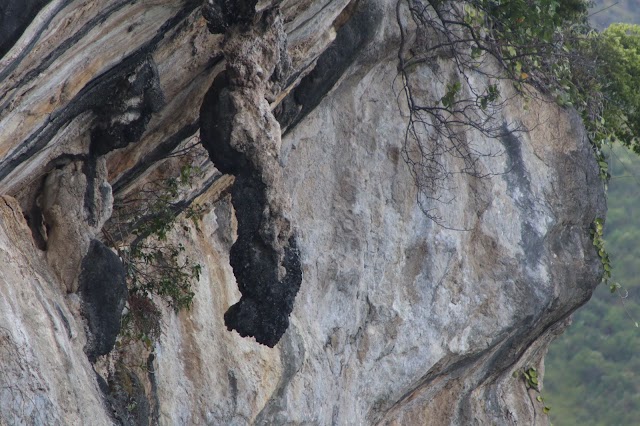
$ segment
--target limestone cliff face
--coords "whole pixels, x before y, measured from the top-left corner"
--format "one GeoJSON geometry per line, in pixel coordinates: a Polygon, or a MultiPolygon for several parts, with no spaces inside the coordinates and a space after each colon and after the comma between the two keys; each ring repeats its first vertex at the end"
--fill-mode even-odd
{"type": "MultiPolygon", "coordinates": [[[[479,157],[485,179],[453,173],[442,201],[434,205],[445,222],[439,225],[427,218],[416,201],[419,193],[403,156],[408,113],[398,96],[397,59],[403,8],[382,0],[128,1],[55,0],[15,2],[0,6],[0,300],[0,424],[110,424],[213,425],[274,424],[548,424],[541,405],[518,373],[533,366],[542,372],[547,345],[566,327],[569,314],[588,299],[602,272],[588,232],[594,219],[604,216],[605,202],[597,166],[578,116],[549,102],[534,100],[526,107],[514,96],[496,118],[527,130],[492,139],[468,129],[464,140],[497,155],[479,157]],[[176,175],[186,162],[203,170],[175,203],[176,214],[190,202],[202,207],[202,218],[197,226],[184,217],[169,234],[168,241],[184,245],[186,255],[203,265],[191,309],[177,313],[157,301],[162,311],[162,332],[153,344],[117,344],[117,327],[126,302],[124,267],[110,245],[127,238],[127,224],[115,223],[118,207],[153,183],[176,175]]],[[[434,74],[452,71],[445,59],[438,66],[417,65],[412,81],[422,98],[443,96],[434,74]]],[[[458,159],[442,158],[453,170],[458,159]]]]}

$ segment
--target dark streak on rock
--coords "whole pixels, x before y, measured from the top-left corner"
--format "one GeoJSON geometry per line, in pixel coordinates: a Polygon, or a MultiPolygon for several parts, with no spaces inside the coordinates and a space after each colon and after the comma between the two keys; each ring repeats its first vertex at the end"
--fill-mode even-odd
{"type": "Polygon", "coordinates": [[[114,424],[118,424],[118,422],[111,406],[109,386],[107,382],[100,374],[96,372],[94,367],[93,369],[98,385],[103,397],[103,401],[105,411],[114,424]]]}
{"type": "Polygon", "coordinates": [[[149,398],[150,402],[150,413],[149,424],[154,425],[159,424],[160,412],[160,400],[158,394],[158,385],[157,381],[155,365],[154,366],[155,356],[152,351],[148,356],[146,365],[147,367],[147,375],[149,382],[151,386],[150,392],[151,394],[149,398]]]}
{"type": "Polygon", "coordinates": [[[285,337],[280,347],[280,359],[283,370],[276,388],[256,417],[254,424],[261,425],[282,424],[286,423],[287,399],[286,394],[291,382],[296,374],[300,371],[304,363],[306,350],[303,339],[294,327],[285,337]]]}
{"type": "MultiPolygon", "coordinates": [[[[107,8],[100,14],[89,21],[78,31],[58,45],[53,51],[43,58],[39,66],[30,71],[8,91],[26,85],[45,70],[59,57],[80,40],[90,31],[94,29],[98,24],[123,7],[130,4],[130,0],[124,0],[107,8]]],[[[7,77],[19,64],[22,59],[29,54],[31,50],[35,45],[40,35],[48,27],[45,24],[42,29],[32,44],[30,44],[26,50],[4,70],[0,74],[0,81],[7,77]]],[[[58,12],[72,2],[68,0],[58,8],[58,12]]],[[[49,22],[56,16],[55,12],[50,18],[49,22]]],[[[7,105],[1,105],[0,110],[4,108],[7,105]]]]}
{"type": "Polygon", "coordinates": [[[195,134],[199,128],[199,124],[195,122],[183,127],[164,141],[159,144],[150,152],[137,162],[135,166],[129,169],[118,178],[112,185],[114,195],[119,191],[135,180],[150,167],[155,163],[165,158],[184,140],[195,134]]]}
{"type": "Polygon", "coordinates": [[[107,400],[119,425],[124,426],[145,426],[150,425],[150,416],[151,412],[144,386],[138,375],[127,367],[122,363],[118,363],[114,372],[109,375],[107,396],[107,400]]]}
{"type": "Polygon", "coordinates": [[[525,188],[528,192],[531,190],[525,163],[522,155],[521,142],[516,133],[510,131],[507,125],[505,124],[502,129],[504,133],[500,140],[505,148],[505,152],[508,160],[507,169],[510,172],[506,175],[507,181],[512,191],[516,188],[525,188]]]}
{"type": "Polygon", "coordinates": [[[354,62],[358,55],[373,38],[383,16],[376,11],[370,9],[366,2],[360,2],[352,17],[338,30],[335,40],[320,56],[314,69],[302,79],[300,83],[280,104],[274,113],[285,133],[293,128],[309,113],[319,104],[322,99],[333,87],[344,73],[354,62]]]}
{"type": "Polygon", "coordinates": [[[62,311],[61,307],[56,303],[54,301],[56,310],[59,316],[62,321],[66,331],[67,331],[67,335],[69,339],[72,339],[72,334],[70,324],[67,318],[62,311]]]}
{"type": "MultiPolygon", "coordinates": [[[[169,29],[175,27],[190,14],[200,3],[192,1],[174,16],[166,21],[153,38],[143,45],[135,52],[101,75],[91,81],[68,103],[67,107],[51,114],[47,121],[9,155],[0,165],[0,179],[4,178],[21,163],[33,157],[38,151],[42,150],[62,127],[80,114],[88,110],[93,110],[99,107],[104,99],[108,98],[110,90],[115,82],[119,81],[123,75],[127,75],[134,71],[153,51],[169,29]]],[[[47,67],[43,65],[32,71],[40,72],[47,67]]]]}
{"type": "Polygon", "coordinates": [[[228,370],[228,379],[230,391],[230,396],[233,406],[233,413],[237,412],[238,396],[238,386],[237,379],[234,374],[233,370],[228,370]]]}
{"type": "MultiPolygon", "coordinates": [[[[68,5],[73,0],[66,0],[58,5],[55,11],[51,13],[46,21],[44,21],[40,28],[25,47],[15,58],[12,62],[7,65],[4,69],[0,70],[0,81],[5,80],[18,66],[25,57],[27,57],[34,47],[38,42],[40,37],[59,11],[68,5]]],[[[0,106],[0,111],[6,108],[6,102],[0,106]]],[[[4,56],[0,54],[0,58],[4,56]]]]}
{"type": "Polygon", "coordinates": [[[122,312],[128,295],[126,283],[126,271],[119,257],[98,240],[92,240],[89,249],[82,262],[79,280],[79,292],[83,301],[83,312],[87,319],[90,336],[85,351],[90,361],[94,362],[98,356],[105,355],[112,350],[119,332],[122,312]]]}
{"type": "Polygon", "coordinates": [[[212,0],[206,4],[203,13],[208,23],[208,27],[211,33],[216,34],[222,34],[230,27],[234,25],[245,25],[249,23],[255,14],[255,7],[258,2],[257,0],[212,0]]]}
{"type": "Polygon", "coordinates": [[[49,0],[4,0],[0,7],[0,57],[3,57],[20,37],[37,14],[49,0]]]}
{"type": "MultiPolygon", "coordinates": [[[[519,206],[522,211],[530,213],[522,218],[521,235],[522,247],[525,253],[519,260],[530,267],[524,269],[525,275],[529,275],[529,270],[534,270],[537,264],[544,254],[545,237],[537,232],[532,221],[535,220],[537,207],[534,202],[537,198],[532,191],[529,178],[530,174],[527,169],[522,151],[522,142],[514,132],[510,132],[506,123],[503,128],[504,134],[500,139],[504,147],[507,158],[507,168],[509,172],[504,175],[507,185],[515,204],[519,206]],[[515,196],[516,192],[520,193],[520,196],[515,196]]],[[[538,289],[542,290],[546,287],[541,284],[538,289]]]]}

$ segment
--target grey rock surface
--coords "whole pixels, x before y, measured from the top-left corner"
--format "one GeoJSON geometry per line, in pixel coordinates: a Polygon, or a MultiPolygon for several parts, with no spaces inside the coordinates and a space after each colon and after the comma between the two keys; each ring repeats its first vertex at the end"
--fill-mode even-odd
{"type": "MultiPolygon", "coordinates": [[[[365,425],[549,424],[533,389],[528,389],[520,372],[535,366],[542,377],[545,348],[567,325],[571,312],[587,301],[603,272],[588,232],[594,219],[605,215],[603,185],[579,116],[537,95],[526,108],[507,83],[499,87],[508,102],[495,119],[525,129],[494,140],[467,128],[464,139],[469,147],[496,154],[478,158],[485,179],[454,172],[433,206],[444,220],[439,224],[428,219],[416,201],[419,196],[411,170],[403,160],[408,115],[397,76],[399,33],[395,4],[381,0],[141,1],[53,0],[26,21],[0,62],[0,424],[101,424],[220,425],[272,424],[365,425]],[[183,244],[184,255],[202,265],[191,310],[176,312],[154,298],[162,312],[162,333],[156,342],[119,339],[115,349],[104,355],[113,338],[113,327],[103,336],[109,344],[84,352],[95,340],[78,292],[83,293],[82,264],[95,239],[111,260],[96,270],[111,270],[118,256],[104,246],[127,244],[130,224],[119,222],[118,213],[129,200],[144,196],[152,185],[179,174],[185,164],[202,171],[179,195],[173,206],[176,213],[192,202],[202,207],[199,222],[182,216],[167,236],[168,244],[183,244]],[[236,308],[235,329],[248,336],[274,311],[286,313],[266,343],[228,330],[224,314],[249,293],[252,309],[236,308]],[[299,268],[286,268],[287,249],[296,249],[299,268]],[[249,261],[266,257],[265,275],[249,261]],[[290,269],[301,274],[286,289],[290,269]],[[225,21],[236,8],[242,12],[237,21],[225,21]]],[[[436,65],[420,64],[411,74],[416,95],[426,101],[443,97],[438,77],[454,71],[444,58],[436,65]]],[[[459,158],[441,158],[452,171],[460,168],[459,158]]],[[[109,324],[116,324],[118,302],[109,311],[109,324]]],[[[468,76],[478,85],[487,83],[481,74],[468,76]]]]}
{"type": "Polygon", "coordinates": [[[0,419],[4,424],[34,425],[57,424],[77,424],[108,425],[112,423],[103,402],[91,365],[82,349],[85,342],[84,326],[81,319],[77,297],[69,296],[59,288],[58,280],[43,255],[32,242],[30,231],[25,222],[19,205],[14,198],[3,196],[0,201],[0,348],[2,367],[0,371],[0,419]]]}

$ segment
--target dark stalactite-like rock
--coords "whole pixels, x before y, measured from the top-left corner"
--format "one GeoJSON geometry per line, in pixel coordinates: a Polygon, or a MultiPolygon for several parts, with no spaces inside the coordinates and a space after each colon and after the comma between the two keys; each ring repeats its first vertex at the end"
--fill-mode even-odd
{"type": "Polygon", "coordinates": [[[163,106],[165,102],[159,80],[158,72],[155,64],[149,57],[131,72],[112,82],[112,87],[107,91],[108,96],[104,102],[94,109],[98,118],[98,124],[91,133],[90,155],[95,156],[101,156],[113,150],[125,147],[130,143],[138,140],[142,136],[153,113],[159,111],[163,106]]]}
{"type": "Polygon", "coordinates": [[[238,223],[238,237],[230,251],[230,260],[242,298],[225,313],[225,323],[230,330],[235,329],[243,337],[254,336],[258,342],[273,347],[280,339],[290,324],[288,318],[293,308],[293,304],[302,280],[302,273],[295,238],[291,237],[285,250],[285,255],[283,265],[287,273],[282,279],[278,278],[278,255],[273,248],[264,242],[259,231],[262,219],[262,207],[266,202],[265,195],[265,185],[255,177],[242,173],[236,179],[231,193],[238,223]]]}
{"type": "Polygon", "coordinates": [[[289,316],[293,309],[294,300],[302,282],[302,272],[295,237],[291,236],[285,244],[283,259],[263,231],[267,221],[280,219],[265,214],[268,204],[268,188],[250,160],[231,145],[233,118],[237,112],[230,94],[233,88],[229,83],[226,73],[222,73],[215,80],[207,94],[201,108],[201,140],[211,159],[220,171],[237,176],[230,193],[238,224],[238,236],[230,251],[230,261],[242,298],[225,313],[225,324],[229,330],[236,330],[242,337],[253,336],[259,343],[272,347],[276,345],[289,326],[289,316]],[[284,277],[280,271],[283,267],[285,272],[284,277]]]}
{"type": "Polygon", "coordinates": [[[138,141],[144,133],[153,114],[161,110],[165,103],[164,95],[162,91],[156,65],[151,57],[145,57],[139,65],[114,79],[103,89],[106,96],[103,101],[96,105],[93,109],[97,117],[97,123],[91,133],[91,140],[89,148],[89,157],[84,170],[89,183],[85,196],[85,207],[89,214],[89,223],[95,223],[95,213],[92,207],[92,201],[95,195],[93,182],[96,175],[95,171],[97,158],[117,149],[123,148],[134,142],[138,141]]]}
{"type": "Polygon", "coordinates": [[[210,158],[220,172],[234,175],[247,168],[247,159],[231,147],[229,141],[231,137],[233,118],[237,112],[230,97],[229,81],[226,72],[222,71],[215,79],[211,87],[204,98],[200,116],[201,142],[208,152],[210,158]]]}

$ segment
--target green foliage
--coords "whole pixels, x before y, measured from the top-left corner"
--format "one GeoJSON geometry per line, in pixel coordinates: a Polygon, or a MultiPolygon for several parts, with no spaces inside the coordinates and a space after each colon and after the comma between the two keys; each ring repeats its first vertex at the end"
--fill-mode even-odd
{"type": "Polygon", "coordinates": [[[148,350],[152,350],[154,340],[155,341],[160,337],[161,327],[162,313],[153,301],[149,298],[136,293],[131,293],[128,299],[128,310],[123,316],[121,323],[121,330],[120,334],[127,340],[132,340],[142,342],[148,350]]]}
{"type": "Polygon", "coordinates": [[[538,370],[534,367],[529,367],[521,371],[517,371],[513,373],[513,377],[517,378],[522,377],[528,390],[529,389],[535,390],[538,394],[535,399],[543,406],[543,413],[547,414],[551,411],[550,407],[545,404],[545,399],[540,393],[540,388],[538,370]]]}
{"type": "Polygon", "coordinates": [[[602,88],[605,99],[605,107],[603,115],[606,127],[610,132],[611,138],[633,149],[636,153],[640,153],[639,139],[640,129],[640,26],[628,24],[613,24],[603,32],[602,32],[595,47],[600,54],[601,66],[598,74],[603,77],[602,88]]]}
{"type": "MultiPolygon", "coordinates": [[[[130,293],[148,298],[152,295],[157,295],[176,311],[190,307],[194,294],[191,290],[191,284],[199,279],[201,265],[192,263],[188,257],[183,256],[184,246],[180,243],[176,245],[167,241],[167,233],[174,227],[177,214],[175,201],[179,194],[180,189],[190,184],[192,177],[197,171],[190,166],[182,166],[179,178],[170,178],[152,186],[152,190],[146,189],[147,199],[139,199],[142,209],[146,214],[137,220],[131,232],[136,237],[132,243],[121,251],[128,273],[130,293]]],[[[185,208],[185,214],[196,223],[201,214],[199,207],[190,205],[185,208]]]]}
{"type": "Polygon", "coordinates": [[[195,205],[181,206],[178,200],[180,192],[192,183],[193,177],[200,171],[190,166],[183,166],[178,177],[171,178],[149,183],[145,188],[126,199],[118,202],[115,209],[120,220],[117,225],[119,235],[131,235],[134,239],[126,244],[117,244],[109,231],[104,232],[117,250],[126,268],[129,292],[128,311],[123,318],[122,333],[128,337],[142,342],[149,346],[160,335],[161,312],[151,298],[157,296],[176,312],[190,308],[194,295],[192,284],[198,280],[201,272],[201,265],[193,262],[184,254],[185,250],[183,244],[170,242],[167,235],[175,226],[178,213],[182,212],[188,218],[197,226],[202,213],[200,207],[195,205]]]}
{"type": "Polygon", "coordinates": [[[509,50],[510,46],[515,51],[525,52],[529,49],[534,49],[539,42],[552,42],[558,33],[562,31],[567,23],[571,24],[584,19],[587,8],[586,2],[579,0],[566,1],[550,0],[483,0],[479,2],[483,9],[489,11],[492,21],[498,26],[497,30],[501,34],[505,44],[505,50],[509,50]]]}
{"type": "MultiPolygon", "coordinates": [[[[606,180],[608,173],[602,150],[612,142],[620,142],[640,153],[639,139],[640,131],[640,26],[628,24],[614,24],[601,33],[592,30],[586,20],[586,2],[579,0],[566,1],[550,0],[478,0],[471,1],[467,20],[473,28],[484,27],[496,41],[490,47],[478,45],[472,53],[487,50],[502,61],[509,77],[521,91],[521,81],[530,80],[544,90],[554,95],[560,105],[574,107],[582,114],[601,167],[601,176],[606,180]]],[[[480,105],[485,109],[488,102],[484,102],[480,105]]]]}
{"type": "Polygon", "coordinates": [[[480,109],[484,110],[491,104],[495,102],[499,99],[500,95],[499,90],[496,84],[491,84],[487,86],[486,94],[479,97],[480,105],[480,109]]]}
{"type": "MultiPolygon", "coordinates": [[[[510,73],[509,77],[516,83],[526,80],[532,75],[536,76],[539,84],[552,86],[560,83],[554,80],[563,75],[563,70],[567,65],[568,45],[575,36],[585,32],[586,2],[582,0],[559,1],[553,0],[481,0],[476,2],[488,17],[485,26],[498,41],[497,45],[500,50],[497,55],[504,63],[510,73]]],[[[523,87],[517,84],[517,89],[523,87]]]]}
{"type": "Polygon", "coordinates": [[[603,275],[602,282],[609,287],[611,292],[613,293],[622,287],[616,282],[611,282],[611,274],[612,268],[609,255],[605,249],[604,232],[604,220],[601,218],[596,218],[592,225],[591,234],[594,246],[595,246],[603,267],[603,275]]]}
{"type": "Polygon", "coordinates": [[[182,260],[180,256],[185,251],[182,244],[174,245],[166,244],[166,239],[158,239],[154,242],[139,242],[125,250],[125,255],[128,259],[128,273],[130,292],[148,297],[154,294],[160,296],[171,307],[177,312],[182,309],[191,307],[194,294],[191,290],[191,283],[198,280],[201,269],[200,264],[192,264],[188,258],[182,260]]]}
{"type": "Polygon", "coordinates": [[[458,81],[454,83],[447,86],[446,94],[441,98],[441,104],[446,108],[450,108],[454,105],[455,101],[455,97],[457,96],[461,89],[461,83],[458,81]]]}
{"type": "Polygon", "coordinates": [[[532,388],[537,391],[539,391],[539,387],[538,376],[537,370],[533,367],[529,367],[529,368],[524,370],[522,374],[524,378],[526,384],[528,388],[532,388]]]}

